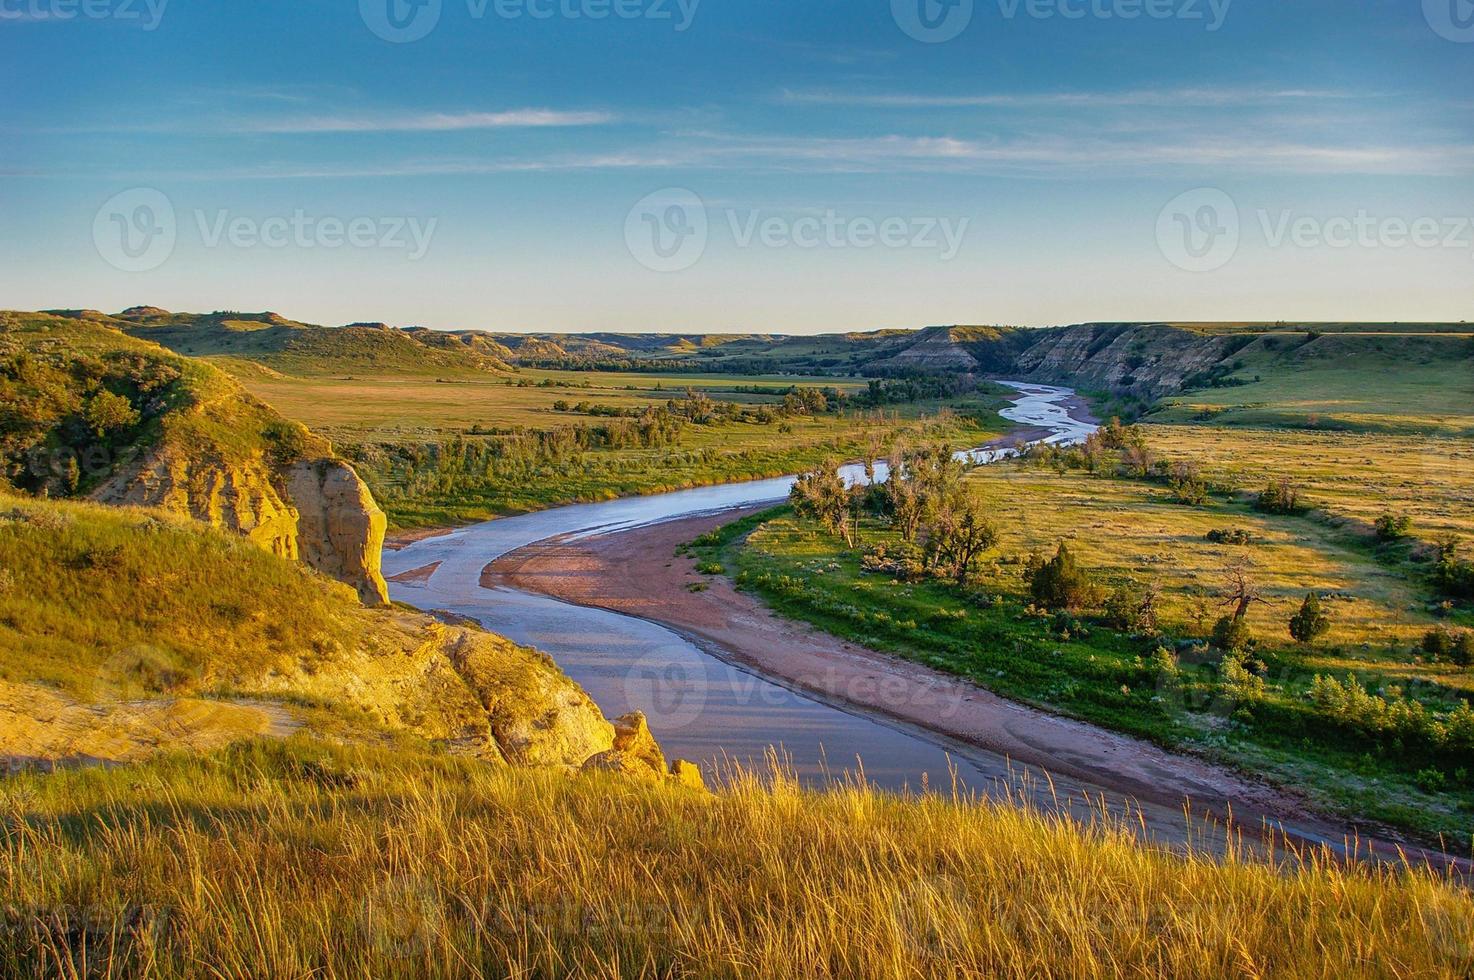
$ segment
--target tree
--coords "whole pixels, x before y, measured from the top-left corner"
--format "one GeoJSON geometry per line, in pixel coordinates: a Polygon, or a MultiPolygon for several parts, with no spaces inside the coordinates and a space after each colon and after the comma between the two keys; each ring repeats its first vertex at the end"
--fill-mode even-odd
{"type": "Polygon", "coordinates": [[[103,389],[87,401],[84,411],[84,418],[88,425],[99,438],[105,438],[113,433],[131,428],[139,423],[140,415],[128,399],[103,389]]]}
{"type": "Polygon", "coordinates": [[[928,547],[939,564],[945,563],[953,572],[959,586],[965,587],[975,561],[998,543],[997,528],[987,519],[985,507],[976,499],[968,498],[959,508],[945,508],[927,528],[928,547]]]}
{"type": "Polygon", "coordinates": [[[924,502],[920,486],[908,475],[905,457],[899,452],[892,452],[889,461],[889,474],[883,489],[892,524],[905,542],[911,543],[916,539],[924,509],[924,502]]]}
{"type": "Polygon", "coordinates": [[[1234,607],[1230,617],[1235,621],[1243,621],[1253,605],[1257,603],[1273,604],[1271,600],[1264,598],[1250,580],[1245,565],[1239,562],[1228,569],[1228,584],[1221,594],[1223,605],[1234,607]]]}
{"type": "Polygon", "coordinates": [[[1061,542],[1054,558],[1047,561],[1035,558],[1030,564],[1029,571],[1031,593],[1036,601],[1048,609],[1082,609],[1096,604],[1101,600],[1100,589],[1089,572],[1080,568],[1065,543],[1061,542]]]}
{"type": "Polygon", "coordinates": [[[790,500],[798,514],[818,519],[832,533],[841,535],[849,548],[855,545],[853,522],[851,512],[851,494],[839,472],[837,463],[830,461],[817,470],[802,475],[795,482],[790,494],[790,500]]]}
{"type": "Polygon", "coordinates": [[[1211,640],[1213,646],[1226,653],[1230,654],[1245,651],[1252,642],[1252,635],[1245,619],[1225,615],[1216,622],[1213,628],[1211,640]]]}
{"type": "Polygon", "coordinates": [[[1293,486],[1288,479],[1281,478],[1270,482],[1258,496],[1256,503],[1256,508],[1266,513],[1286,515],[1298,513],[1302,508],[1298,489],[1293,486]]]}
{"type": "Polygon", "coordinates": [[[1450,656],[1453,662],[1458,666],[1467,668],[1474,665],[1474,632],[1465,630],[1460,632],[1456,639],[1452,642],[1450,656]]]}
{"type": "Polygon", "coordinates": [[[1174,498],[1177,502],[1193,506],[1200,506],[1207,500],[1208,490],[1196,464],[1188,461],[1179,461],[1173,464],[1169,472],[1169,484],[1172,489],[1174,498]]]}
{"type": "Polygon", "coordinates": [[[1303,644],[1309,644],[1329,632],[1331,625],[1330,616],[1324,612],[1318,594],[1309,592],[1299,610],[1289,621],[1289,630],[1291,637],[1303,644]]]}
{"type": "Polygon", "coordinates": [[[1142,589],[1133,582],[1117,586],[1106,599],[1104,610],[1107,621],[1117,629],[1150,635],[1156,632],[1158,623],[1157,604],[1161,592],[1152,584],[1142,589]]]}

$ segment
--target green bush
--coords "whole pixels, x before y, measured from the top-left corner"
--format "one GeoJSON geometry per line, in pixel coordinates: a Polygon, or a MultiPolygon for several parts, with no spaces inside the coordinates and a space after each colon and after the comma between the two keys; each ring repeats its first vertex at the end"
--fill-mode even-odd
{"type": "Polygon", "coordinates": [[[1303,644],[1309,644],[1329,632],[1331,625],[1330,617],[1323,609],[1318,595],[1312,591],[1306,597],[1300,609],[1289,621],[1289,631],[1292,638],[1303,644]]]}
{"type": "Polygon", "coordinates": [[[1156,605],[1157,591],[1152,587],[1143,588],[1132,582],[1116,587],[1105,600],[1104,612],[1107,623],[1115,629],[1134,633],[1151,634],[1156,632],[1158,625],[1156,605]]]}
{"type": "Polygon", "coordinates": [[[1224,616],[1215,623],[1212,632],[1211,641],[1213,646],[1227,654],[1241,652],[1249,648],[1253,641],[1252,635],[1248,625],[1244,619],[1231,616],[1224,616]]]}
{"type": "Polygon", "coordinates": [[[1282,478],[1270,482],[1258,496],[1255,507],[1259,510],[1266,513],[1284,515],[1296,514],[1304,510],[1298,489],[1286,479],[1282,478]]]}
{"type": "Polygon", "coordinates": [[[1396,541],[1408,537],[1411,532],[1413,524],[1411,517],[1405,514],[1401,515],[1395,515],[1391,513],[1385,513],[1377,519],[1375,524],[1376,534],[1379,540],[1386,542],[1396,541]]]}
{"type": "Polygon", "coordinates": [[[1045,560],[1035,555],[1028,561],[1027,572],[1033,599],[1047,610],[1077,610],[1098,606],[1102,600],[1102,589],[1090,572],[1079,567],[1065,543],[1061,542],[1054,559],[1045,560]]]}

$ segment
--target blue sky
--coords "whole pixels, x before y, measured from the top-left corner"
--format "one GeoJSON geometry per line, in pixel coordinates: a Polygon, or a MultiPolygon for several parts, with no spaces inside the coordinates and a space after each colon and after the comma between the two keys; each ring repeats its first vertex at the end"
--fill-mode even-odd
{"type": "Polygon", "coordinates": [[[1474,12],[1470,0],[1092,0],[698,0],[308,0],[0,0],[0,284],[0,308],[270,309],[318,323],[378,320],[443,328],[818,332],[948,323],[1056,324],[1101,319],[1467,319],[1474,302],[1474,12]]]}

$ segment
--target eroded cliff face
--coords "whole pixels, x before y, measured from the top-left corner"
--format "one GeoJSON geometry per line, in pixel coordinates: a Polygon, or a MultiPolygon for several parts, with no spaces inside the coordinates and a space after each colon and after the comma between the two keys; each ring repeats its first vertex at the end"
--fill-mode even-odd
{"type": "Polygon", "coordinates": [[[162,447],[115,474],[92,494],[94,500],[107,504],[158,507],[243,536],[279,557],[298,560],[354,588],[366,605],[388,605],[388,590],[381,571],[381,553],[387,522],[367,487],[347,463],[331,457],[299,461],[277,472],[264,457],[253,461],[228,460],[208,451],[189,457],[170,447],[162,447]]]}
{"type": "Polygon", "coordinates": [[[1088,324],[1043,332],[1038,341],[1018,355],[1016,371],[1028,380],[1064,384],[1081,389],[1133,395],[1149,402],[1179,390],[1185,380],[1221,362],[1243,338],[1206,335],[1164,325],[1122,324],[1088,324]]]}
{"type": "Polygon", "coordinates": [[[297,512],[296,545],[300,559],[327,575],[354,586],[366,605],[388,605],[388,589],[381,572],[381,553],[388,521],[374,500],[368,487],[345,461],[331,458],[300,461],[287,468],[284,485],[297,512]]]}

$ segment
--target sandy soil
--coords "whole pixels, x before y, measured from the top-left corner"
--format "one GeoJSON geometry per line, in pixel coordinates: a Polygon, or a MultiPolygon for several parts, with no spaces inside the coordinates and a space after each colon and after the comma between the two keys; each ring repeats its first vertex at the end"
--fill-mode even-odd
{"type": "Polygon", "coordinates": [[[387,581],[396,583],[409,584],[417,584],[426,582],[431,578],[442,563],[435,562],[424,566],[387,577],[387,581]]]}
{"type": "Polygon", "coordinates": [[[417,542],[428,539],[443,536],[452,532],[455,528],[441,527],[435,528],[423,528],[397,531],[387,534],[383,546],[387,550],[400,551],[417,542]]]}
{"type": "Polygon", "coordinates": [[[57,767],[137,762],[157,752],[178,750],[209,751],[238,740],[262,736],[285,738],[302,726],[291,710],[273,703],[248,700],[205,700],[190,698],[84,704],[38,685],[0,682],[0,773],[28,767],[46,770],[57,767]]]}

